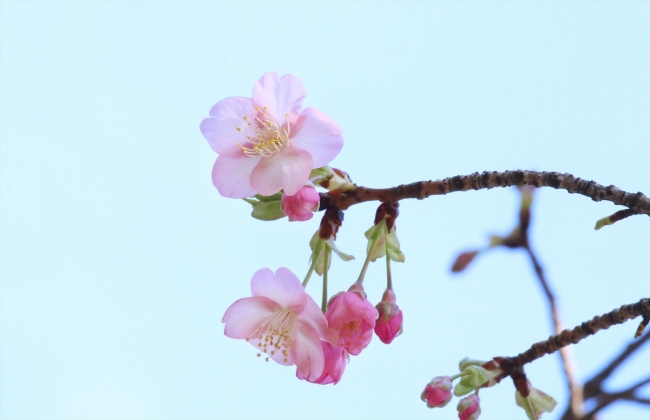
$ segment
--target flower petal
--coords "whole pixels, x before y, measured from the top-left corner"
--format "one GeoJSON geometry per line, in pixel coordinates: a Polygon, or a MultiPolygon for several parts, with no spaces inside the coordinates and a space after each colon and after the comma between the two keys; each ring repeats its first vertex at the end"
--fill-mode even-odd
{"type": "Polygon", "coordinates": [[[276,302],[285,309],[295,310],[296,313],[300,313],[308,300],[314,301],[306,293],[300,281],[289,269],[281,267],[274,274],[270,269],[266,268],[258,270],[253,276],[251,282],[251,291],[253,296],[262,296],[276,302]]]}
{"type": "Polygon", "coordinates": [[[254,120],[256,113],[251,99],[242,97],[231,97],[222,100],[213,106],[210,112],[210,117],[203,120],[200,126],[200,130],[214,151],[220,154],[238,144],[247,142],[247,136],[253,137],[255,134],[255,125],[254,120]],[[244,120],[245,116],[249,120],[244,120]]]}
{"type": "Polygon", "coordinates": [[[314,381],[320,377],[325,366],[324,354],[320,340],[317,333],[313,328],[306,324],[301,324],[293,346],[291,349],[291,353],[295,362],[297,369],[301,376],[309,381],[314,381]]]}
{"type": "Polygon", "coordinates": [[[263,321],[271,315],[273,311],[278,305],[268,298],[259,296],[260,297],[251,297],[239,299],[229,307],[223,317],[222,322],[226,324],[224,330],[224,334],[230,338],[243,339],[248,337],[253,334],[263,321]]]}
{"type": "Polygon", "coordinates": [[[212,172],[212,179],[214,185],[222,196],[232,198],[245,198],[259,193],[255,188],[251,186],[251,174],[258,163],[260,159],[258,158],[243,156],[239,158],[232,158],[221,155],[216,159],[212,172]]]}
{"type": "Polygon", "coordinates": [[[313,161],[311,156],[307,151],[292,147],[288,147],[273,156],[262,158],[252,172],[250,182],[254,189],[264,196],[270,196],[284,189],[284,193],[288,195],[293,195],[297,193],[307,181],[310,173],[313,168],[313,161]]]}
{"type": "Polygon", "coordinates": [[[326,165],[335,158],[343,147],[342,129],[324,113],[314,108],[304,109],[295,125],[291,127],[291,144],[295,147],[308,151],[312,156],[315,169],[326,165]]]}
{"type": "Polygon", "coordinates": [[[306,91],[304,86],[298,78],[290,74],[280,77],[274,72],[266,72],[258,81],[253,88],[252,101],[254,105],[264,110],[266,114],[276,119],[280,126],[284,125],[286,121],[286,115],[289,114],[289,124],[294,124],[298,117],[302,106],[302,102],[306,95],[306,91]]]}
{"type": "Polygon", "coordinates": [[[338,344],[338,331],[335,329],[328,326],[325,316],[319,307],[313,299],[308,299],[303,310],[300,314],[300,321],[306,323],[317,332],[321,339],[335,346],[338,344]]]}

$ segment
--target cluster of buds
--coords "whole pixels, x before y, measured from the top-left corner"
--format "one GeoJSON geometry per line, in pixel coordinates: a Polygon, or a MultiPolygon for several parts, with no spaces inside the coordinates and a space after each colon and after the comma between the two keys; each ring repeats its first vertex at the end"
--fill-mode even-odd
{"type": "Polygon", "coordinates": [[[457,406],[459,420],[476,420],[481,412],[478,393],[481,388],[487,388],[495,385],[508,375],[512,376],[516,387],[516,404],[524,409],[530,420],[538,420],[543,412],[551,412],[557,404],[553,398],[531,386],[522,370],[515,374],[502,368],[503,358],[495,358],[490,361],[482,361],[465,358],[459,362],[459,373],[453,376],[442,376],[434,377],[421,394],[421,398],[429,408],[444,407],[450,402],[454,395],[458,397],[466,396],[460,400],[457,406]],[[453,385],[455,380],[459,380],[457,384],[453,385]]]}

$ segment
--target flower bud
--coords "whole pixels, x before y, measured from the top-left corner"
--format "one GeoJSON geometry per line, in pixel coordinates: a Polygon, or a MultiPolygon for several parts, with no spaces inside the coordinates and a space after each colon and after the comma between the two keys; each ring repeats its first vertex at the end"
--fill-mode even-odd
{"type": "Polygon", "coordinates": [[[384,344],[390,344],[394,339],[396,337],[402,333],[403,317],[402,312],[396,304],[396,298],[393,290],[387,289],[383,295],[382,301],[375,306],[379,316],[375,324],[374,332],[384,344]]]}
{"type": "Polygon", "coordinates": [[[447,405],[452,398],[451,388],[452,390],[452,382],[450,376],[441,376],[437,377],[434,377],[429,384],[428,383],[421,395],[422,400],[427,403],[427,407],[430,408],[443,407],[447,405]]]}
{"type": "Polygon", "coordinates": [[[455,273],[462,271],[468,266],[479,253],[479,251],[471,251],[469,252],[464,252],[459,255],[458,256],[451,269],[452,272],[455,273]]]}
{"type": "Polygon", "coordinates": [[[378,314],[377,311],[367,299],[362,286],[355,283],[348,291],[339,293],[333,296],[328,303],[327,311],[325,315],[330,327],[336,329],[339,333],[339,345],[353,355],[357,355],[368,346],[372,338],[372,334],[378,314]]]}
{"type": "Polygon", "coordinates": [[[460,401],[457,407],[458,412],[458,416],[460,420],[476,420],[479,416],[481,412],[480,407],[480,400],[477,394],[472,394],[460,400],[460,401]]]}
{"type": "Polygon", "coordinates": [[[310,220],[313,216],[313,211],[317,211],[320,203],[320,196],[314,187],[308,186],[304,186],[294,195],[290,196],[286,194],[282,196],[282,211],[288,216],[291,221],[303,221],[310,220]]]}
{"type": "Polygon", "coordinates": [[[518,390],[516,393],[516,404],[524,409],[528,418],[531,420],[536,420],[540,418],[543,412],[551,413],[557,404],[557,403],[552,397],[541,391],[529,385],[530,391],[528,397],[523,397],[518,390]]]}

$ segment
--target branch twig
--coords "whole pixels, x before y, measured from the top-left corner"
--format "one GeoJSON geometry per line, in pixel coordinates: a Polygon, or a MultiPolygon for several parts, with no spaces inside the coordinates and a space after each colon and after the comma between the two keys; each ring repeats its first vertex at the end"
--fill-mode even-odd
{"type": "MultiPolygon", "coordinates": [[[[559,349],[559,354],[562,361],[562,365],[569,392],[569,407],[564,418],[569,419],[576,419],[582,417],[584,413],[584,406],[583,387],[575,380],[575,369],[572,360],[570,349],[569,347],[563,347],[559,349]]],[[[532,262],[539,281],[545,293],[548,302],[555,334],[560,334],[564,328],[561,321],[553,293],[548,282],[545,277],[542,268],[528,243],[524,247],[532,262]]]]}
{"type": "Polygon", "coordinates": [[[434,181],[422,181],[390,188],[378,189],[359,187],[354,190],[331,196],[323,195],[323,200],[328,200],[342,210],[359,203],[370,201],[395,202],[410,198],[424,199],[432,195],[442,195],[458,191],[489,189],[497,187],[521,186],[528,185],[536,187],[549,187],[583,195],[595,201],[609,201],[615,204],[625,206],[635,214],[645,214],[650,216],[650,200],[642,193],[632,193],[623,191],[612,185],[606,187],[593,181],[584,180],[565,173],[518,170],[514,171],[473,173],[469,175],[456,176],[434,181]]]}

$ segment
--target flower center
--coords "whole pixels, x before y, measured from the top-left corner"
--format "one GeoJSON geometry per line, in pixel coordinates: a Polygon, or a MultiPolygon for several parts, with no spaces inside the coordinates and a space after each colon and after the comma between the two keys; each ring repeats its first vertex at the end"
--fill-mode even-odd
{"type": "Polygon", "coordinates": [[[263,352],[273,357],[276,352],[281,352],[284,362],[288,362],[288,351],[293,346],[296,332],[296,317],[293,312],[282,310],[274,313],[262,323],[252,335],[246,338],[246,341],[254,340],[258,341],[257,346],[260,351],[257,355],[259,358],[263,352]]]}
{"type": "MultiPolygon", "coordinates": [[[[267,107],[260,108],[255,106],[258,115],[252,123],[247,116],[243,117],[247,124],[255,129],[254,135],[247,136],[248,142],[246,146],[238,143],[244,154],[250,157],[258,157],[256,156],[268,157],[278,152],[285,146],[289,144],[290,129],[289,118],[289,113],[285,115],[286,121],[285,125],[280,126],[275,119],[266,113],[267,107]]],[[[237,127],[237,131],[241,131],[241,127],[237,127]]]]}

